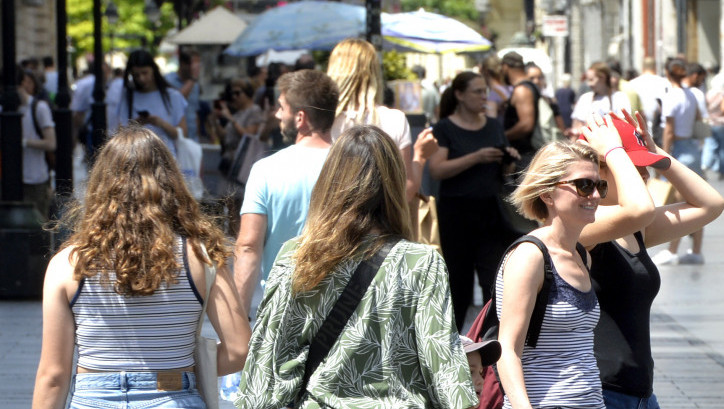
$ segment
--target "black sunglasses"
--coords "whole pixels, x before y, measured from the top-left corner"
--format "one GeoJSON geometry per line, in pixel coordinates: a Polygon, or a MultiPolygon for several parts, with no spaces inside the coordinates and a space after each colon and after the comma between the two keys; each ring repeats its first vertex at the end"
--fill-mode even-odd
{"type": "Polygon", "coordinates": [[[587,197],[591,195],[595,188],[599,193],[601,198],[605,198],[607,194],[608,188],[607,181],[603,180],[594,181],[594,180],[586,178],[580,178],[578,179],[562,181],[557,182],[555,185],[568,184],[574,184],[576,188],[577,194],[582,197],[587,197]]]}

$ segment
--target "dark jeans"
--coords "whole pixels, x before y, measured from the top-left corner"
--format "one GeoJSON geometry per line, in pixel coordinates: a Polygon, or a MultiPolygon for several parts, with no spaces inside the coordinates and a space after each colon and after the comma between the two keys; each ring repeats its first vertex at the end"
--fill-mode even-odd
{"type": "Polygon", "coordinates": [[[485,303],[490,299],[499,261],[508,245],[517,237],[503,224],[496,198],[475,199],[452,197],[441,197],[438,206],[439,225],[442,251],[448,270],[453,305],[458,329],[462,328],[468,307],[472,303],[474,287],[474,271],[477,272],[485,303]]]}
{"type": "Polygon", "coordinates": [[[605,389],[603,389],[603,396],[605,405],[607,409],[661,409],[654,394],[647,398],[641,398],[605,389]]]}

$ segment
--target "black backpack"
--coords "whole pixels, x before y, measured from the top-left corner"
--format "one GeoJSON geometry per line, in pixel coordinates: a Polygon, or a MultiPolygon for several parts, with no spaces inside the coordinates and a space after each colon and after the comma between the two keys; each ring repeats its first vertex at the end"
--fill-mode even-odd
{"type": "MultiPolygon", "coordinates": [[[[38,96],[33,96],[30,108],[31,112],[31,116],[34,128],[37,135],[41,138],[43,138],[42,130],[38,122],[36,113],[38,104],[41,100],[45,101],[50,108],[50,102],[42,98],[39,94],[38,96]]],[[[49,170],[54,170],[56,166],[56,159],[54,151],[45,151],[45,159],[48,166],[49,170]]]]}
{"type": "MultiPolygon", "coordinates": [[[[523,242],[529,242],[535,244],[543,254],[544,264],[544,278],[542,287],[537,296],[526,336],[525,344],[534,348],[536,347],[545,313],[551,286],[554,279],[553,274],[553,265],[547,247],[539,238],[531,235],[526,235],[519,238],[508,247],[503,256],[496,271],[500,271],[510,252],[523,242]]],[[[497,340],[500,323],[497,316],[495,300],[495,283],[493,286],[491,299],[487,301],[484,307],[476,319],[467,335],[475,342],[490,340],[497,340]]],[[[492,365],[484,368],[484,384],[479,408],[490,409],[500,409],[503,405],[504,391],[500,382],[496,366],[492,365]]],[[[578,242],[575,248],[587,265],[587,257],[585,248],[578,242]]]]}

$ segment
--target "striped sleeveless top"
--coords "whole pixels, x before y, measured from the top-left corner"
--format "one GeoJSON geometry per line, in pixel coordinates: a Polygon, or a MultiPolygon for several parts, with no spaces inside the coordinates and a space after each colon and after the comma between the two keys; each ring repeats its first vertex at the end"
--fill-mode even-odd
{"type": "MultiPolygon", "coordinates": [[[[99,274],[80,281],[78,290],[70,303],[76,326],[76,343],[78,347],[78,366],[89,369],[104,371],[154,371],[178,369],[194,365],[195,334],[202,307],[202,299],[191,278],[186,251],[186,240],[178,237],[175,244],[176,261],[183,267],[178,271],[177,283],[169,286],[164,282],[151,296],[128,296],[117,294],[111,285],[103,285],[99,274]]],[[[115,281],[115,272],[109,272],[110,284],[115,281]]]]}
{"type": "MultiPolygon", "coordinates": [[[[521,358],[526,389],[532,408],[551,408],[560,407],[571,408],[604,409],[600,377],[593,350],[593,331],[601,314],[594,289],[584,293],[568,284],[558,273],[553,264],[553,280],[537,346],[533,348],[526,345],[521,358]]],[[[499,319],[502,311],[502,297],[504,290],[501,267],[496,279],[496,308],[499,319]]],[[[510,409],[511,405],[506,395],[504,402],[504,409],[510,409]]]]}

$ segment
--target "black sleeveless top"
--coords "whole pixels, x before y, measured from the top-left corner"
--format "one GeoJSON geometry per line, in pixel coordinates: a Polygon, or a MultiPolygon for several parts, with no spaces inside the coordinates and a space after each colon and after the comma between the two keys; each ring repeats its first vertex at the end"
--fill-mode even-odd
{"type": "Polygon", "coordinates": [[[659,290],[661,281],[657,267],[651,260],[645,248],[641,231],[634,234],[640,249],[638,253],[632,254],[613,241],[600,244],[590,251],[592,259],[591,279],[599,301],[601,313],[598,325],[594,331],[594,351],[600,372],[603,388],[617,392],[642,398],[649,397],[653,392],[653,372],[654,364],[651,352],[650,331],[650,311],[653,301],[659,290]]]}
{"type": "MultiPolygon", "coordinates": [[[[529,134],[522,138],[510,141],[510,145],[518,150],[521,155],[531,153],[535,151],[532,144],[533,129],[529,134]]],[[[507,130],[513,127],[519,120],[516,108],[511,104],[509,99],[504,112],[503,123],[503,128],[507,130]]],[[[517,84],[516,87],[520,86],[524,86],[531,90],[534,96],[533,102],[535,111],[535,121],[534,130],[538,123],[538,99],[541,97],[536,85],[529,81],[525,80],[517,84]]],[[[516,91],[511,92],[511,100],[513,93],[516,91]]]]}

